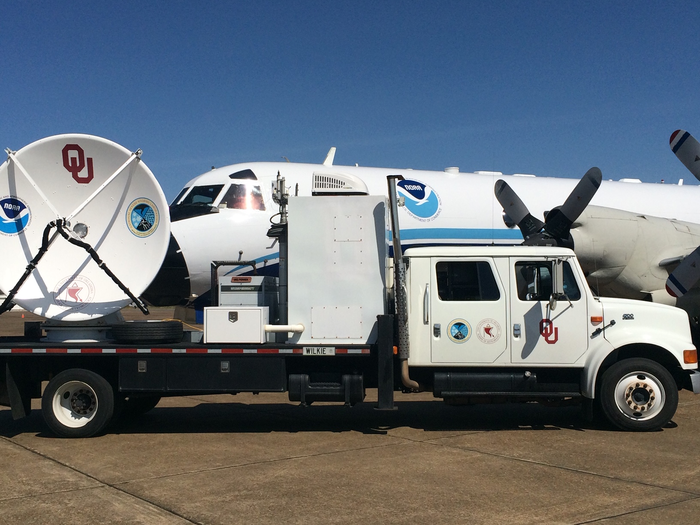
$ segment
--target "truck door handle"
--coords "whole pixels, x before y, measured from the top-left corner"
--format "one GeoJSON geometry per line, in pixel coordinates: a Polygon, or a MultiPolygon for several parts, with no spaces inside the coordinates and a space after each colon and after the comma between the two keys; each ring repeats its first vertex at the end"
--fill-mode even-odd
{"type": "Polygon", "coordinates": [[[441,336],[441,326],[439,323],[435,323],[433,329],[433,336],[436,338],[440,338],[441,336]]]}
{"type": "Polygon", "coordinates": [[[519,324],[514,324],[513,327],[513,334],[514,338],[519,338],[521,335],[521,325],[519,324]]]}
{"type": "Polygon", "coordinates": [[[423,321],[424,325],[429,324],[429,308],[430,304],[429,299],[429,283],[426,283],[423,301],[423,321]]]}

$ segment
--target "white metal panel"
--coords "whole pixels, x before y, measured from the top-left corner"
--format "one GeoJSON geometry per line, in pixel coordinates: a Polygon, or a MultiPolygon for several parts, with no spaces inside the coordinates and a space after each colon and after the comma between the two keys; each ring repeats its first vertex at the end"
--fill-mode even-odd
{"type": "Polygon", "coordinates": [[[312,339],[358,339],[362,338],[362,307],[352,306],[332,306],[328,307],[311,307],[311,335],[312,339]]]}
{"type": "Polygon", "coordinates": [[[384,196],[347,196],[319,197],[292,197],[289,204],[289,251],[288,262],[289,276],[288,295],[289,301],[288,320],[290,324],[302,324],[308,328],[304,333],[295,335],[292,341],[302,343],[318,343],[321,338],[325,344],[359,344],[372,343],[376,338],[376,316],[385,313],[386,295],[385,270],[387,248],[386,239],[386,209],[384,196]]]}
{"type": "Polygon", "coordinates": [[[248,343],[259,344],[265,342],[264,326],[269,323],[269,307],[229,307],[223,306],[204,308],[204,343],[248,343]]]}

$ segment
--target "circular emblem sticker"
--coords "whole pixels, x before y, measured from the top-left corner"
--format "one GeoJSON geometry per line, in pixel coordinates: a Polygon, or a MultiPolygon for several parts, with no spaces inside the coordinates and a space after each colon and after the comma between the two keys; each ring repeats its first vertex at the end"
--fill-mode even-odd
{"type": "Polygon", "coordinates": [[[493,319],[483,319],[477,326],[476,332],[477,336],[482,343],[489,344],[497,342],[501,336],[501,328],[499,323],[493,319]]]}
{"type": "Polygon", "coordinates": [[[6,235],[15,235],[20,233],[26,228],[30,221],[31,216],[30,211],[25,202],[18,198],[8,196],[0,199],[0,233],[6,235]]]}
{"type": "Polygon", "coordinates": [[[95,287],[91,280],[80,275],[63,278],[54,289],[54,302],[59,306],[71,308],[79,310],[91,303],[95,294],[95,287]]]}
{"type": "Polygon", "coordinates": [[[448,327],[448,335],[450,339],[454,342],[459,343],[464,343],[470,338],[472,334],[472,330],[470,324],[466,321],[462,319],[456,319],[451,322],[448,327]]]}
{"type": "Polygon", "coordinates": [[[404,197],[405,207],[409,214],[415,218],[423,222],[433,221],[440,213],[441,209],[441,200],[437,193],[429,186],[419,181],[406,179],[399,182],[397,190],[400,196],[404,197]]]}
{"type": "Polygon", "coordinates": [[[159,223],[159,213],[157,207],[150,199],[144,198],[140,198],[133,201],[129,206],[126,213],[126,219],[127,225],[132,233],[139,237],[145,237],[149,236],[155,232],[159,223]]]}

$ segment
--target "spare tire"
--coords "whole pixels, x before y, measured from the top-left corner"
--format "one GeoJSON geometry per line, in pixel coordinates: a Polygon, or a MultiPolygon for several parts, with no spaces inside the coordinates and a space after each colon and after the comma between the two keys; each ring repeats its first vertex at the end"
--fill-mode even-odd
{"type": "Polygon", "coordinates": [[[137,344],[149,344],[178,343],[182,341],[183,337],[183,329],[182,324],[178,321],[129,321],[123,323],[112,325],[111,330],[112,336],[116,343],[137,344]]]}

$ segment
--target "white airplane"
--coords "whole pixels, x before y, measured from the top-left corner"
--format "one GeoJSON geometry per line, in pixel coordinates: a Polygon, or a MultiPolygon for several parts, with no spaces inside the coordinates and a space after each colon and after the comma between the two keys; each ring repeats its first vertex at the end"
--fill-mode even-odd
{"type": "MultiPolygon", "coordinates": [[[[279,207],[272,200],[271,189],[279,171],[293,195],[311,195],[314,186],[341,193],[387,193],[387,175],[403,175],[398,190],[406,204],[400,211],[401,239],[404,246],[436,244],[517,244],[534,232],[516,228],[516,221],[523,228],[523,211],[498,202],[494,189],[507,187],[505,198],[519,197],[530,208],[533,217],[544,217],[545,212],[564,202],[573,191],[572,200],[579,203],[577,210],[557,233],[535,232],[539,242],[572,244],[592,287],[602,294],[650,300],[684,307],[691,315],[700,315],[700,296],[695,288],[676,300],[666,289],[667,278],[681,260],[700,246],[700,186],[642,183],[637,180],[603,181],[597,191],[595,187],[578,194],[577,180],[495,172],[462,173],[455,167],[442,172],[332,165],[336,148],[332,148],[323,164],[272,162],[241,163],[214,169],[190,180],[170,206],[172,225],[171,247],[159,275],[143,296],[153,304],[171,304],[205,294],[210,290],[212,261],[254,261],[257,275],[274,275],[278,274],[279,252],[277,242],[265,236],[279,207]]],[[[253,274],[252,266],[243,263],[228,266],[227,270],[230,275],[253,274]]]]}

